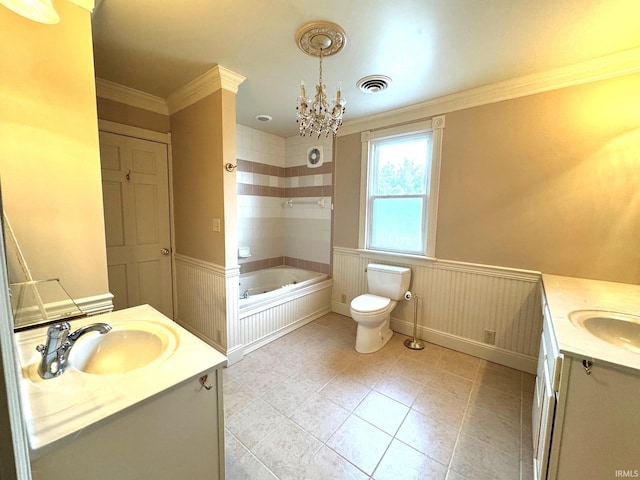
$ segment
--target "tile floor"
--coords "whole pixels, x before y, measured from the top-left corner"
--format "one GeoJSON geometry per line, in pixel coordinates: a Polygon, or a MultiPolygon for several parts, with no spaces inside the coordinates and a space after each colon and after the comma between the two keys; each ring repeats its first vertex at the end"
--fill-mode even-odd
{"type": "Polygon", "coordinates": [[[535,377],[531,375],[431,344],[421,351],[408,350],[402,343],[406,337],[398,334],[379,352],[363,356],[354,350],[356,325],[350,318],[331,313],[253,352],[224,371],[226,471],[228,480],[269,479],[341,479],[528,480],[533,478],[530,414],[535,377]]]}

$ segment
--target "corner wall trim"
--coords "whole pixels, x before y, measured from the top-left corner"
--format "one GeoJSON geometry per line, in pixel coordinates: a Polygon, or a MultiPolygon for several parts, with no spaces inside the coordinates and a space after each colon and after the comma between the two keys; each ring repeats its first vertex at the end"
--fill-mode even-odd
{"type": "Polygon", "coordinates": [[[410,122],[465,109],[564,88],[640,72],[640,47],[572,65],[545,72],[527,75],[451,94],[406,107],[351,121],[345,121],[338,134],[339,137],[368,130],[384,128],[394,124],[410,122]]]}
{"type": "Polygon", "coordinates": [[[169,114],[173,114],[191,105],[221,89],[228,90],[235,94],[238,90],[238,86],[247,78],[219,65],[217,65],[184,86],[173,92],[167,97],[166,102],[168,106],[169,114]]]}
{"type": "Polygon", "coordinates": [[[162,98],[119,84],[100,78],[96,78],[96,93],[97,97],[103,98],[138,108],[164,115],[169,115],[169,109],[166,101],[162,98]]]}

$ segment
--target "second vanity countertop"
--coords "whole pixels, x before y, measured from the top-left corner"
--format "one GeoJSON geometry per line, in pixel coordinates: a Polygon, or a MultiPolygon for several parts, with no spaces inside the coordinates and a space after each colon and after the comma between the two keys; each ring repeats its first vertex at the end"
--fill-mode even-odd
{"type": "Polygon", "coordinates": [[[121,374],[92,374],[81,372],[69,366],[61,376],[52,379],[44,380],[39,377],[35,369],[41,357],[34,347],[45,342],[47,327],[16,333],[16,341],[22,374],[21,383],[25,419],[33,458],[53,449],[57,443],[76,434],[82,430],[191,378],[203,373],[226,365],[226,357],[148,305],[143,305],[118,311],[70,321],[72,331],[84,325],[101,322],[113,325],[139,321],[152,322],[172,332],[175,337],[176,349],[168,356],[143,367],[121,374]]]}
{"type": "Polygon", "coordinates": [[[569,321],[569,313],[578,310],[603,310],[640,316],[640,285],[618,283],[544,274],[542,276],[544,292],[551,315],[556,338],[561,353],[571,356],[600,361],[612,366],[635,370],[640,374],[640,354],[612,345],[594,336],[569,321]]]}

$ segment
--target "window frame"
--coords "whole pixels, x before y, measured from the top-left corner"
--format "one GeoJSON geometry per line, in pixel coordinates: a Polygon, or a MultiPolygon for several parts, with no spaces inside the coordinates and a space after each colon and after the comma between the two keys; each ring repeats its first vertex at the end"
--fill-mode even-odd
{"type": "Polygon", "coordinates": [[[361,187],[358,249],[370,252],[422,258],[435,258],[435,249],[441,156],[443,128],[445,116],[437,116],[430,120],[374,131],[361,132],[362,151],[361,166],[361,187]],[[404,138],[421,133],[431,133],[431,163],[429,171],[429,183],[427,187],[426,204],[425,209],[427,216],[423,248],[423,254],[368,248],[371,233],[370,188],[371,183],[369,177],[372,173],[373,159],[375,142],[389,140],[395,138],[404,138]]]}

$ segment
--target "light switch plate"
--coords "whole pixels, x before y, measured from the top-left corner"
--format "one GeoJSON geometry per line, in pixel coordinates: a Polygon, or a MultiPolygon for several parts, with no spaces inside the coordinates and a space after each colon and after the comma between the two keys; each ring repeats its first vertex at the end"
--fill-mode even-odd
{"type": "Polygon", "coordinates": [[[212,231],[216,232],[220,232],[221,230],[221,222],[219,218],[216,218],[212,219],[212,231]]]}

